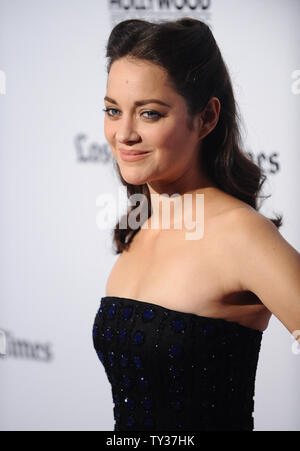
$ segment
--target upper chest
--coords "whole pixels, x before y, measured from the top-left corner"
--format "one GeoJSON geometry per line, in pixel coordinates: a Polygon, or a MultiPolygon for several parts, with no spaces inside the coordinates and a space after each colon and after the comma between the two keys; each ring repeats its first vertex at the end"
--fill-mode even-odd
{"type": "Polygon", "coordinates": [[[232,269],[230,253],[226,244],[226,233],[230,233],[226,227],[226,217],[213,221],[208,221],[205,225],[202,238],[195,240],[187,240],[185,230],[167,230],[160,233],[152,233],[152,230],[140,230],[135,236],[128,251],[124,251],[115,262],[106,285],[107,295],[118,295],[135,299],[139,299],[160,304],[166,307],[198,313],[219,311],[221,305],[223,308],[245,302],[245,296],[253,302],[254,296],[244,293],[240,302],[239,285],[237,276],[232,269]]]}
{"type": "Polygon", "coordinates": [[[212,255],[208,260],[205,256],[204,245],[202,246],[202,256],[198,245],[192,244],[187,242],[182,238],[182,234],[177,232],[170,232],[164,233],[159,237],[153,238],[148,235],[148,232],[140,230],[136,236],[128,252],[124,252],[120,255],[115,264],[110,275],[107,288],[115,291],[120,287],[122,293],[126,293],[136,297],[149,298],[160,300],[167,297],[176,303],[176,298],[182,297],[182,293],[186,293],[191,303],[192,291],[192,286],[194,286],[195,293],[200,291],[195,286],[196,283],[204,289],[204,285],[200,282],[206,280],[206,287],[210,284],[208,279],[214,272],[211,261],[212,255]]]}
{"type": "Polygon", "coordinates": [[[256,295],[250,291],[242,291],[239,282],[236,266],[227,243],[232,226],[230,215],[235,208],[248,208],[241,202],[230,206],[224,213],[206,219],[204,223],[204,232],[202,238],[197,240],[186,240],[185,230],[168,230],[153,234],[151,230],[140,230],[134,237],[128,251],[124,251],[117,259],[112,269],[106,284],[106,295],[111,296],[119,296],[157,304],[175,310],[210,317],[223,318],[231,321],[235,321],[248,327],[263,330],[267,328],[271,313],[256,295]]]}

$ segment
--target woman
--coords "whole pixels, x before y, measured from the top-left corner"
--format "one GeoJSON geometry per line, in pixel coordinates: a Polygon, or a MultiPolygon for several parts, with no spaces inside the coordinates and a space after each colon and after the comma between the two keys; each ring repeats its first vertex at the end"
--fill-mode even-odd
{"type": "MultiPolygon", "coordinates": [[[[115,251],[120,254],[107,281],[106,292],[94,322],[93,334],[94,346],[104,366],[111,385],[114,404],[115,430],[253,430],[254,384],[261,339],[273,312],[291,333],[300,327],[300,254],[283,239],[278,231],[282,218],[268,219],[258,212],[257,198],[265,177],[259,169],[241,150],[237,111],[230,77],[215,40],[208,26],[189,17],[174,22],[151,23],[141,20],[127,20],[116,25],[112,31],[107,45],[108,79],[105,101],[105,135],[113,153],[120,178],[130,196],[135,193],[143,195],[139,212],[142,226],[134,227],[131,222],[125,229],[118,223],[114,232],[115,251]],[[196,239],[187,239],[188,222],[180,221],[171,195],[177,195],[176,204],[182,202],[196,223],[203,220],[204,232],[196,239]],[[162,212],[164,207],[171,207],[170,226],[162,227],[162,212]],[[196,197],[201,195],[205,202],[199,219],[196,197]],[[191,204],[184,200],[187,193],[193,198],[191,204]]],[[[127,214],[128,218],[134,209],[133,205],[127,214]]]]}

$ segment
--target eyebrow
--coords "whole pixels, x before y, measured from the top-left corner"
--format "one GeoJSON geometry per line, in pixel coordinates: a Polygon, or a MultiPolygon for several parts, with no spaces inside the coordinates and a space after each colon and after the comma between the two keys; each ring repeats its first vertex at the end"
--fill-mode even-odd
{"type": "MultiPolygon", "coordinates": [[[[134,104],[137,106],[141,106],[150,103],[156,103],[165,106],[170,107],[172,106],[158,99],[146,99],[144,100],[139,100],[134,102],[134,104]]],[[[113,99],[107,96],[105,96],[104,99],[105,100],[116,105],[118,105],[116,101],[113,99]]]]}

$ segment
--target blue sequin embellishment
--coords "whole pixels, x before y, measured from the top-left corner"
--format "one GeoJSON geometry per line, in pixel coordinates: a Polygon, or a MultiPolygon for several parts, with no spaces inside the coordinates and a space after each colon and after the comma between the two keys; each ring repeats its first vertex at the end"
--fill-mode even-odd
{"type": "Polygon", "coordinates": [[[126,331],[127,330],[123,329],[120,334],[120,339],[123,344],[125,341],[126,335],[126,331]]]}
{"type": "Polygon", "coordinates": [[[202,329],[202,334],[205,336],[213,336],[215,333],[215,328],[214,326],[210,324],[206,324],[202,329]]]}
{"type": "Polygon", "coordinates": [[[149,321],[153,319],[155,315],[155,311],[153,309],[149,308],[148,308],[143,315],[144,322],[145,321],[149,321]]]}
{"type": "Polygon", "coordinates": [[[110,366],[113,366],[114,364],[114,352],[112,351],[111,350],[108,354],[110,366]]]}
{"type": "Polygon", "coordinates": [[[129,426],[129,427],[133,425],[135,422],[134,416],[132,415],[130,415],[127,420],[127,426],[129,426]]]}
{"type": "Polygon", "coordinates": [[[153,419],[149,417],[147,417],[144,422],[144,424],[146,427],[150,427],[153,426],[153,419]]]}
{"type": "Polygon", "coordinates": [[[184,333],[185,327],[185,322],[181,319],[177,319],[171,322],[171,326],[175,332],[179,332],[184,333]]]}
{"type": "Polygon", "coordinates": [[[102,365],[104,361],[102,352],[101,351],[97,351],[97,354],[99,358],[102,363],[102,365]]]}
{"type": "Polygon", "coordinates": [[[152,406],[151,400],[147,397],[146,396],[143,402],[142,400],[143,407],[147,410],[151,409],[151,404],[152,406]]]}
{"type": "Polygon", "coordinates": [[[167,430],[185,429],[190,426],[205,430],[216,430],[227,427],[231,430],[253,430],[253,419],[249,414],[254,405],[253,388],[250,382],[254,380],[261,335],[253,331],[236,327],[233,323],[202,317],[189,316],[164,308],[155,308],[154,304],[141,305],[141,301],[120,299],[122,303],[113,298],[101,303],[97,317],[94,322],[92,332],[96,352],[107,373],[108,379],[112,386],[116,430],[157,430],[162,426],[167,430]],[[247,372],[239,370],[247,365],[247,372]],[[235,412],[232,416],[227,412],[235,412]],[[246,374],[251,369],[252,373],[246,374]]]}
{"type": "Polygon", "coordinates": [[[127,320],[129,319],[132,313],[132,307],[126,307],[124,310],[124,319],[127,320]]]}
{"type": "Polygon", "coordinates": [[[112,304],[109,309],[108,311],[108,315],[111,320],[114,317],[116,309],[116,305],[114,304],[112,304]]]}
{"type": "Polygon", "coordinates": [[[112,332],[111,328],[108,328],[107,330],[106,328],[105,337],[107,341],[111,341],[112,337],[112,332]]]}
{"type": "Polygon", "coordinates": [[[94,338],[98,336],[98,325],[94,325],[93,330],[93,336],[94,338]]]}
{"type": "Polygon", "coordinates": [[[129,379],[127,375],[123,375],[124,382],[124,386],[127,388],[130,388],[131,384],[131,380],[129,379]]]}
{"type": "Polygon", "coordinates": [[[137,331],[134,336],[133,339],[134,343],[139,344],[143,344],[144,342],[145,336],[144,338],[144,333],[141,331],[137,331]]]}
{"type": "Polygon", "coordinates": [[[181,347],[178,345],[172,344],[169,348],[169,357],[173,358],[177,356],[181,353],[181,347]]]}
{"type": "Polygon", "coordinates": [[[183,369],[181,368],[179,368],[173,365],[172,364],[169,368],[169,370],[173,378],[180,376],[180,375],[183,371],[183,369]]]}
{"type": "Polygon", "coordinates": [[[181,420],[178,420],[177,418],[176,422],[176,426],[179,430],[180,429],[182,428],[182,424],[181,420]]]}
{"type": "Polygon", "coordinates": [[[142,368],[142,362],[140,357],[139,356],[135,356],[134,355],[133,360],[137,368],[140,369],[142,368]]]}
{"type": "Polygon", "coordinates": [[[121,365],[122,367],[126,367],[128,362],[128,358],[125,356],[127,355],[121,354],[121,365]]]}

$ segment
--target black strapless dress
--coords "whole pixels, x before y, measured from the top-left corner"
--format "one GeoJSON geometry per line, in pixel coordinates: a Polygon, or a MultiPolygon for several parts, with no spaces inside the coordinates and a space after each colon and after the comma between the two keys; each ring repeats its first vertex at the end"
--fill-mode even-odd
{"type": "Polygon", "coordinates": [[[115,431],[173,431],[188,430],[192,431],[237,430],[252,431],[254,426],[253,418],[255,379],[258,359],[263,332],[228,320],[201,316],[195,314],[176,311],[152,303],[121,297],[106,296],[101,299],[100,307],[95,318],[93,328],[93,344],[99,358],[103,365],[112,389],[112,396],[114,404],[115,431]]]}

